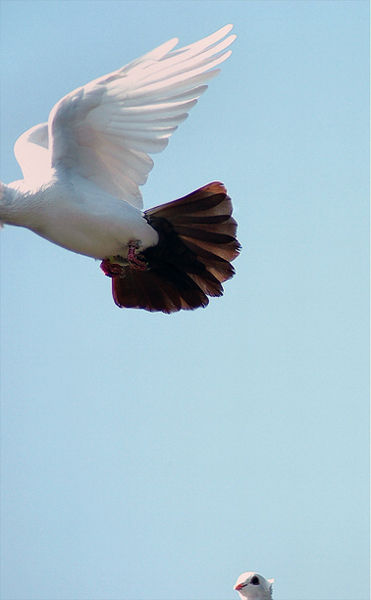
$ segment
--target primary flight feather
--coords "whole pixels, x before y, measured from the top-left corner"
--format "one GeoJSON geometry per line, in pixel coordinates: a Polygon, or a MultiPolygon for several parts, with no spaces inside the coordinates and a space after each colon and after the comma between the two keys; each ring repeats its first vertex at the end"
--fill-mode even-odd
{"type": "Polygon", "coordinates": [[[217,66],[232,54],[228,48],[237,36],[229,34],[233,26],[227,25],[208,37],[178,50],[172,50],[179,40],[173,39],[123,67],[67,94],[52,109],[47,123],[37,125],[20,136],[15,145],[15,154],[23,173],[23,179],[7,185],[0,182],[0,222],[27,227],[48,240],[76,253],[100,259],[103,272],[112,279],[113,298],[118,306],[170,313],[183,309],[191,309],[208,305],[208,296],[220,296],[223,292],[222,283],[234,275],[232,263],[241,249],[236,238],[236,223],[232,216],[232,204],[223,183],[213,182],[180,199],[143,212],[140,188],[145,183],[154,163],[148,154],[160,152],[165,148],[171,136],[207,87],[206,83],[220,72],[217,66]]]}

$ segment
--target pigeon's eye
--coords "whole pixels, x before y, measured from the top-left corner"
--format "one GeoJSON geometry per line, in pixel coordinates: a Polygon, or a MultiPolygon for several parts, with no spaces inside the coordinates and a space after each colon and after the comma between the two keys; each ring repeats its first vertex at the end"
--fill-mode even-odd
{"type": "Polygon", "coordinates": [[[260,582],[258,577],[257,576],[253,576],[251,580],[251,584],[255,585],[259,585],[260,582]]]}

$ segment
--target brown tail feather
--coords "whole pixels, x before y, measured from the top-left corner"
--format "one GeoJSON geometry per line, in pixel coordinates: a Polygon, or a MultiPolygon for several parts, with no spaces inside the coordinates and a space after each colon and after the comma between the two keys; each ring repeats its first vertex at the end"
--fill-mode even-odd
{"type": "Polygon", "coordinates": [[[181,284],[183,289],[179,289],[171,282],[167,281],[161,276],[161,272],[149,271],[142,271],[126,268],[128,272],[126,278],[113,278],[113,296],[116,303],[120,307],[144,309],[150,311],[161,311],[165,313],[170,313],[178,311],[182,309],[194,309],[200,306],[205,306],[209,303],[206,296],[197,285],[189,278],[187,285],[181,284]]]}
{"type": "Polygon", "coordinates": [[[223,290],[222,283],[233,276],[235,271],[230,263],[238,256],[240,249],[236,236],[237,223],[232,216],[232,203],[223,184],[217,182],[213,182],[180,199],[151,209],[145,212],[145,217],[149,223],[159,233],[159,242],[156,246],[147,248],[142,254],[147,262],[148,270],[143,271],[125,267],[122,275],[113,277],[113,297],[118,306],[170,313],[183,309],[187,310],[208,305],[208,296],[222,296],[223,290]]]}

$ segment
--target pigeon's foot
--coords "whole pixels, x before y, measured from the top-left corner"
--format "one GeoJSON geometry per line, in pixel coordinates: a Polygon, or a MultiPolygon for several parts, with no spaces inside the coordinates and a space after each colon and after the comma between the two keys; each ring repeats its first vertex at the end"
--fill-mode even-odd
{"type": "Polygon", "coordinates": [[[146,271],[148,268],[148,264],[143,254],[137,252],[138,247],[137,242],[133,241],[128,243],[128,252],[126,258],[118,255],[108,257],[102,261],[100,266],[105,275],[112,278],[121,277],[125,277],[125,269],[129,267],[136,270],[146,271]]]}
{"type": "Polygon", "coordinates": [[[110,257],[105,259],[101,262],[100,267],[106,276],[113,278],[123,276],[125,271],[125,266],[127,266],[127,263],[124,265],[119,262],[120,257],[110,257]]]}
{"type": "Polygon", "coordinates": [[[140,270],[147,270],[148,266],[146,261],[144,255],[140,253],[137,254],[137,243],[134,241],[128,243],[128,248],[127,261],[132,268],[140,270]]]}

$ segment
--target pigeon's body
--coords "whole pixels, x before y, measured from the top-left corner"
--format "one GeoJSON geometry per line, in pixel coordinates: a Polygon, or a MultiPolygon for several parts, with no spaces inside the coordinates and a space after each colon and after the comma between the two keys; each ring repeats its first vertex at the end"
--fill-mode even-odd
{"type": "Polygon", "coordinates": [[[0,184],[0,222],[26,227],[52,242],[74,252],[102,260],[102,271],[113,279],[113,296],[117,305],[167,312],[206,306],[208,295],[218,296],[223,293],[222,282],[231,277],[234,271],[230,263],[239,253],[231,202],[223,185],[216,181],[177,201],[142,212],[142,198],[139,187],[145,183],[154,163],[148,154],[163,151],[171,136],[207,87],[206,83],[220,71],[214,68],[231,54],[226,49],[236,37],[232,35],[225,37],[233,26],[226,26],[214,34],[180,50],[172,51],[178,40],[173,39],[115,72],[94,81],[72,92],[60,100],[51,111],[48,122],[35,126],[20,137],[15,146],[16,157],[22,169],[24,179],[8,185],[0,184]]]}
{"type": "Polygon", "coordinates": [[[142,212],[127,202],[121,200],[100,189],[93,183],[74,174],[67,178],[57,172],[51,174],[51,179],[35,189],[27,189],[24,181],[16,182],[17,185],[12,184],[6,192],[2,207],[2,215],[8,224],[25,226],[52,242],[74,252],[98,259],[127,253],[127,244],[133,239],[140,241],[140,250],[158,243],[158,235],[143,217],[142,212]],[[18,194],[22,195],[22,203],[18,205],[17,200],[18,194]],[[16,211],[12,210],[13,205],[18,207],[16,211]]]}
{"type": "Polygon", "coordinates": [[[245,572],[239,576],[234,587],[234,588],[239,594],[241,600],[272,600],[272,588],[274,580],[270,579],[268,580],[258,573],[254,572],[245,572]]]}

